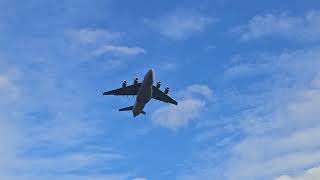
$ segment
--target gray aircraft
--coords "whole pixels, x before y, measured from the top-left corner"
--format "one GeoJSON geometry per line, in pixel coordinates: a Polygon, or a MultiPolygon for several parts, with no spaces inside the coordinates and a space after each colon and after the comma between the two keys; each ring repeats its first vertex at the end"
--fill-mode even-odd
{"type": "Polygon", "coordinates": [[[152,98],[157,100],[176,105],[179,103],[167,95],[169,92],[169,87],[165,88],[164,92],[160,90],[161,82],[157,82],[156,86],[153,85],[155,74],[154,76],[154,71],[155,70],[151,69],[146,73],[143,80],[140,84],[137,77],[136,79],[135,77],[133,85],[127,86],[127,82],[123,80],[122,87],[114,90],[108,91],[103,93],[103,95],[111,95],[120,96],[118,95],[127,96],[137,96],[136,99],[135,104],[132,106],[126,107],[118,110],[121,111],[132,111],[134,117],[138,116],[141,112],[141,114],[146,114],[143,110],[145,106],[152,98]]]}

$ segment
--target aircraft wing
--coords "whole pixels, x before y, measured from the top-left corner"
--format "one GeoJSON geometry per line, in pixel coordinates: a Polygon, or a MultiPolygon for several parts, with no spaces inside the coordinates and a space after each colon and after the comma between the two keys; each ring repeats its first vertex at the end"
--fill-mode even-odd
{"type": "Polygon", "coordinates": [[[108,91],[103,93],[103,95],[113,95],[117,96],[121,95],[125,96],[123,95],[137,95],[141,85],[141,83],[137,83],[139,84],[136,84],[124,87],[125,88],[119,88],[114,90],[108,91]]]}
{"type": "Polygon", "coordinates": [[[154,86],[151,88],[153,88],[152,97],[153,98],[160,101],[173,104],[176,105],[179,103],[173,99],[156,87],[154,86]]]}

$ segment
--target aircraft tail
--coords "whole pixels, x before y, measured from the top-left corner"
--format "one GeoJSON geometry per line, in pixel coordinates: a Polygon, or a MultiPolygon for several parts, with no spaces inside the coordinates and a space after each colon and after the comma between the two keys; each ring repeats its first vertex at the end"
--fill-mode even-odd
{"type": "MultiPolygon", "coordinates": [[[[128,106],[130,107],[126,107],[124,108],[118,110],[120,111],[132,111],[133,110],[133,106],[128,106]]],[[[145,115],[147,113],[143,111],[141,113],[145,115]]]]}
{"type": "Polygon", "coordinates": [[[133,106],[128,106],[130,107],[126,107],[124,108],[118,110],[120,111],[132,111],[133,110],[133,106]]]}

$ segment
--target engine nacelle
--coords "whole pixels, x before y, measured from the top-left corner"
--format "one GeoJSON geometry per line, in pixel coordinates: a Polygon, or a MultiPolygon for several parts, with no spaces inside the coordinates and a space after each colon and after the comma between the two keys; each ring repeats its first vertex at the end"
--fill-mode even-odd
{"type": "Polygon", "coordinates": [[[165,88],[165,92],[163,93],[168,94],[170,89],[171,88],[167,87],[165,88]]]}
{"type": "Polygon", "coordinates": [[[138,78],[135,78],[134,81],[134,85],[138,84],[138,78]]]}
{"type": "Polygon", "coordinates": [[[125,79],[122,83],[122,88],[125,88],[127,85],[127,81],[125,79]]]}
{"type": "Polygon", "coordinates": [[[155,86],[159,89],[161,86],[161,82],[160,81],[156,83],[158,84],[155,86]]]}

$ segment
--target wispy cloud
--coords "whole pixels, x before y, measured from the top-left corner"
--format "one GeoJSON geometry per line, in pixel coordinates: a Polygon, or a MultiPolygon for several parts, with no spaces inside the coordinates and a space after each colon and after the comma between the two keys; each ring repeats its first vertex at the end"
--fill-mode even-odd
{"type": "Polygon", "coordinates": [[[135,178],[132,180],[148,180],[145,178],[135,178]]]}
{"type": "Polygon", "coordinates": [[[171,62],[164,62],[160,63],[158,66],[157,64],[157,69],[160,70],[169,72],[167,71],[174,71],[178,69],[179,65],[177,63],[171,62]]]}
{"type": "Polygon", "coordinates": [[[158,109],[152,114],[152,118],[153,122],[157,125],[175,130],[179,129],[179,128],[187,125],[191,121],[196,119],[204,110],[206,105],[206,101],[211,99],[213,95],[212,96],[212,91],[208,86],[204,85],[193,85],[186,88],[186,90],[177,93],[184,97],[179,101],[178,106],[169,105],[158,109]]]}
{"type": "MultiPolygon", "coordinates": [[[[230,125],[235,124],[237,133],[240,133],[235,140],[233,137],[236,134],[234,128],[231,134],[229,130],[224,136],[214,133],[216,128],[226,130],[223,125],[218,125],[218,127],[214,127],[206,134],[197,138],[198,142],[209,143],[203,139],[219,137],[225,139],[232,138],[228,142],[227,159],[223,159],[223,164],[219,165],[210,163],[208,159],[212,159],[212,162],[221,161],[216,156],[219,152],[220,145],[215,141],[214,145],[209,145],[203,152],[207,155],[195,171],[189,175],[182,178],[197,179],[211,179],[211,177],[219,177],[230,180],[241,179],[271,179],[297,170],[301,171],[319,164],[320,160],[319,142],[315,141],[320,137],[319,111],[316,107],[320,106],[319,70],[320,66],[319,60],[320,54],[317,47],[313,49],[288,52],[276,55],[265,54],[254,60],[255,67],[247,68],[243,75],[243,71],[239,71],[231,76],[242,81],[250,79],[248,87],[243,86],[239,87],[243,92],[236,96],[246,96],[243,100],[247,101],[248,107],[244,106],[240,111],[232,114],[234,121],[232,122],[223,118],[220,121],[227,121],[230,125]],[[259,77],[257,80],[257,74],[252,72],[259,72],[259,77]],[[257,92],[260,96],[255,96],[257,92]],[[268,82],[272,79],[272,83],[268,82]]],[[[236,100],[231,102],[233,106],[242,106],[243,103],[236,100]]],[[[230,96],[229,99],[222,99],[224,101],[232,99],[230,96]]],[[[241,63],[235,66],[244,66],[241,63]]],[[[229,67],[226,72],[230,71],[229,67]]]]}
{"type": "MultiPolygon", "coordinates": [[[[121,161],[126,157],[111,148],[92,143],[93,139],[101,135],[101,132],[98,127],[99,120],[91,116],[90,121],[82,114],[85,104],[85,100],[68,89],[72,87],[77,88],[75,84],[71,85],[69,79],[74,83],[78,80],[72,77],[60,79],[56,75],[49,72],[46,63],[43,64],[37,64],[40,69],[25,69],[18,66],[1,66],[0,73],[0,93],[2,101],[0,105],[2,109],[0,113],[0,138],[1,142],[0,147],[0,179],[24,180],[27,179],[72,179],[72,177],[79,179],[127,179],[129,176],[126,172],[117,174],[106,170],[105,166],[121,161]],[[108,172],[100,173],[101,168],[108,172]],[[32,80],[34,76],[38,77],[36,81],[32,80]],[[61,86],[57,82],[63,83],[63,87],[61,86]],[[43,74],[51,74],[47,76],[43,76],[43,74]],[[33,83],[22,83],[27,81],[33,83]],[[60,102],[64,99],[64,103],[60,102]],[[81,175],[77,174],[81,171],[81,175]]],[[[49,63],[52,69],[58,68],[49,63]]],[[[58,71],[63,75],[66,71],[58,71]]]]}
{"type": "Polygon", "coordinates": [[[126,43],[121,39],[126,34],[119,32],[110,31],[107,29],[96,29],[87,27],[89,28],[67,30],[65,33],[65,38],[69,44],[76,53],[90,59],[97,58],[103,58],[105,63],[108,69],[117,69],[121,67],[124,63],[127,58],[132,57],[139,55],[146,54],[146,50],[141,47],[135,46],[129,47],[131,46],[121,45],[126,43]]]}
{"type": "Polygon", "coordinates": [[[310,11],[303,15],[299,16],[294,16],[287,13],[276,14],[266,13],[268,14],[258,15],[254,16],[247,24],[236,27],[232,31],[236,33],[241,35],[241,40],[248,40],[255,39],[267,36],[272,36],[284,38],[291,40],[306,42],[315,42],[320,40],[320,11],[314,10],[315,11],[310,11]]]}
{"type": "MultiPolygon", "coordinates": [[[[64,180],[123,180],[128,179],[130,175],[124,174],[106,175],[97,174],[89,176],[87,175],[78,175],[67,174],[59,178],[59,179],[64,180]]],[[[44,175],[40,178],[36,175],[31,175],[27,177],[23,176],[25,175],[18,174],[14,174],[16,175],[0,176],[0,178],[8,180],[30,180],[28,179],[40,180],[44,178],[47,179],[55,179],[58,178],[54,175],[44,175]]]]}
{"type": "Polygon", "coordinates": [[[106,54],[108,54],[116,56],[134,56],[147,53],[146,52],[145,49],[144,49],[140,47],[133,47],[121,46],[107,45],[99,48],[93,52],[91,53],[96,56],[100,56],[106,54]]]}
{"type": "Polygon", "coordinates": [[[281,176],[275,179],[276,180],[313,180],[320,179],[320,167],[315,167],[313,168],[312,168],[306,171],[303,175],[295,177],[291,177],[286,175],[281,176]]]}
{"type": "Polygon", "coordinates": [[[20,90],[17,84],[18,78],[17,76],[19,76],[17,71],[14,69],[12,69],[2,74],[0,74],[0,92],[1,102],[0,104],[4,104],[11,103],[17,100],[20,94],[20,90]]]}
{"type": "Polygon", "coordinates": [[[66,36],[72,43],[82,45],[94,44],[101,43],[110,43],[116,41],[118,41],[122,35],[122,33],[118,32],[113,32],[106,29],[101,29],[83,28],[85,29],[73,30],[67,30],[65,34],[66,34],[66,36]]]}
{"type": "MultiPolygon", "coordinates": [[[[319,138],[320,125],[318,119],[313,117],[319,117],[319,111],[314,108],[320,106],[320,90],[314,86],[312,82],[317,82],[320,77],[316,74],[320,67],[318,61],[319,53],[315,50],[303,52],[294,52],[283,56],[281,55],[277,58],[280,65],[272,71],[277,74],[274,79],[276,81],[281,81],[281,71],[286,71],[300,88],[287,91],[290,95],[286,97],[282,97],[282,101],[278,101],[277,106],[279,109],[263,115],[259,114],[249,113],[243,117],[242,126],[247,134],[246,138],[234,147],[228,173],[230,179],[247,178],[255,178],[255,179],[272,177],[281,173],[291,171],[295,169],[302,169],[316,164],[320,162],[320,153],[317,149],[320,144],[313,140],[319,138]],[[298,85],[302,82],[309,82],[307,88],[303,85],[298,85]],[[269,149],[264,149],[267,143],[269,149]],[[290,100],[285,100],[289,97],[290,100]],[[308,55],[313,54],[313,56],[308,55]]],[[[274,84],[272,88],[276,88],[281,91],[282,88],[280,84],[274,84]]],[[[268,68],[263,68],[263,71],[268,73],[268,68]]],[[[267,66],[272,68],[272,63],[267,66]]]]}
{"type": "Polygon", "coordinates": [[[163,36],[170,39],[177,40],[181,40],[186,39],[198,33],[204,32],[206,28],[207,28],[209,24],[215,21],[213,18],[203,15],[197,12],[190,11],[184,10],[177,10],[172,12],[154,19],[146,19],[145,22],[148,25],[163,36]]]}
{"type": "Polygon", "coordinates": [[[242,57],[236,56],[235,59],[241,58],[241,63],[236,63],[227,68],[224,72],[224,77],[229,80],[240,79],[247,79],[252,77],[269,75],[272,77],[276,77],[276,75],[280,74],[279,71],[285,72],[289,74],[287,78],[296,79],[297,82],[301,82],[301,79],[306,78],[306,76],[314,75],[316,71],[319,66],[320,62],[316,60],[320,56],[318,52],[319,48],[318,47],[308,50],[300,50],[292,52],[284,52],[278,55],[273,55],[266,53],[262,53],[259,55],[252,57],[242,57]],[[295,73],[300,71],[301,67],[303,69],[311,69],[307,72],[301,72],[297,74],[295,73]],[[301,59],[304,59],[304,63],[301,62],[301,59]]]}
{"type": "Polygon", "coordinates": [[[179,92],[179,95],[184,97],[191,98],[197,95],[201,95],[201,96],[206,98],[207,99],[212,100],[213,98],[213,92],[208,86],[204,85],[195,84],[190,86],[189,86],[183,91],[179,92]]]}
{"type": "Polygon", "coordinates": [[[179,105],[175,107],[171,105],[166,107],[162,107],[162,108],[156,110],[152,115],[153,122],[157,125],[175,130],[183,126],[188,125],[189,121],[193,120],[199,116],[201,112],[201,109],[204,109],[205,105],[204,101],[196,99],[185,99],[187,100],[183,100],[179,101],[179,105]]]}

